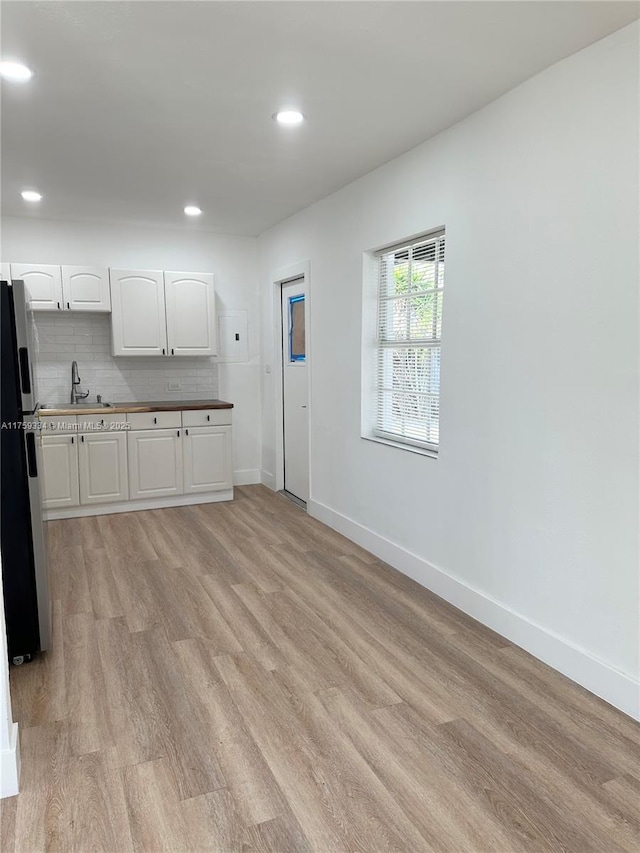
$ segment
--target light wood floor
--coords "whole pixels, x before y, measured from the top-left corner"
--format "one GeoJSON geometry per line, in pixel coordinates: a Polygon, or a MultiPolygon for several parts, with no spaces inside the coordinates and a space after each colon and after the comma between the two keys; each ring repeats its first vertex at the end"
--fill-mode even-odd
{"type": "Polygon", "coordinates": [[[49,524],[54,608],[54,649],[46,657],[12,671],[13,700],[22,740],[23,792],[1,804],[1,853],[48,851],[276,851],[364,851],[449,851],[453,853],[561,851],[609,853],[640,850],[640,726],[468,618],[264,487],[238,488],[236,502],[53,522],[49,524]]]}

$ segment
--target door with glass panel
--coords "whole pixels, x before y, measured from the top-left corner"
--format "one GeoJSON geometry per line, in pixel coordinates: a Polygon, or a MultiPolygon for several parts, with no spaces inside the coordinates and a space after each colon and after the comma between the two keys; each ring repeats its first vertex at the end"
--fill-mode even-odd
{"type": "Polygon", "coordinates": [[[283,422],[284,430],[284,489],[301,501],[307,502],[309,489],[309,433],[308,410],[308,365],[306,339],[306,325],[307,313],[305,280],[301,279],[282,285],[283,422]]]}

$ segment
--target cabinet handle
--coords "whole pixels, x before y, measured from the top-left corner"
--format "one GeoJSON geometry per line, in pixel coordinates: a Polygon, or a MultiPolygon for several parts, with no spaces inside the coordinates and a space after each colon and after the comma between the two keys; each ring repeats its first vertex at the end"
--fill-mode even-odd
{"type": "Polygon", "coordinates": [[[71,436],[71,444],[74,444],[74,436],[71,436]]]}
{"type": "Polygon", "coordinates": [[[210,421],[210,415],[207,414],[206,419],[207,417],[207,421],[210,421]]]}
{"type": "Polygon", "coordinates": [[[177,436],[180,437],[180,430],[177,430],[177,436]]]}
{"type": "Polygon", "coordinates": [[[157,424],[157,417],[154,417],[153,419],[153,423],[156,424],[157,424]]]}
{"type": "Polygon", "coordinates": [[[70,309],[70,304],[71,303],[67,302],[67,309],[70,309]]]}
{"type": "Polygon", "coordinates": [[[81,435],[81,440],[84,444],[85,439],[84,435],[81,435]]]}
{"type": "Polygon", "coordinates": [[[188,437],[189,434],[188,429],[186,429],[185,432],[188,437]]]}
{"type": "Polygon", "coordinates": [[[174,355],[174,348],[171,349],[171,354],[174,355]]]}
{"type": "Polygon", "coordinates": [[[162,353],[163,355],[167,354],[165,352],[165,348],[162,348],[162,353]]]}
{"type": "Polygon", "coordinates": [[[61,309],[61,305],[59,301],[57,303],[57,309],[59,310],[61,309]]]}

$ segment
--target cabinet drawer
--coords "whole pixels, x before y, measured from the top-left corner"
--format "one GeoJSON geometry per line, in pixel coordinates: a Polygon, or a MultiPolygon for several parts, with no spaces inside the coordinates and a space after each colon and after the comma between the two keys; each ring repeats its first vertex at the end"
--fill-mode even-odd
{"type": "Polygon", "coordinates": [[[187,410],[182,412],[182,423],[184,427],[217,426],[230,425],[232,422],[232,408],[227,409],[187,410]]]}
{"type": "Polygon", "coordinates": [[[97,432],[102,428],[108,429],[112,425],[119,423],[126,423],[126,414],[101,414],[89,414],[76,416],[78,420],[78,431],[97,432]]]}
{"type": "Polygon", "coordinates": [[[127,422],[131,425],[131,429],[135,430],[161,428],[180,428],[182,425],[180,411],[166,411],[162,412],[138,413],[130,413],[126,414],[127,422]]]}
{"type": "Polygon", "coordinates": [[[41,417],[40,419],[42,434],[49,434],[72,433],[77,431],[77,415],[57,415],[55,416],[41,417]]]}

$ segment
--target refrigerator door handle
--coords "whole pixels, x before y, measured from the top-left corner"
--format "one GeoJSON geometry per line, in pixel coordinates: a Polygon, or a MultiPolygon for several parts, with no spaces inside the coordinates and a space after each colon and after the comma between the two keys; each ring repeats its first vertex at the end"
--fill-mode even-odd
{"type": "Polygon", "coordinates": [[[32,432],[26,432],[26,450],[28,474],[30,478],[34,478],[38,476],[36,456],[35,434],[32,432]]]}
{"type": "Polygon", "coordinates": [[[18,353],[20,372],[21,390],[23,394],[31,394],[31,383],[30,370],[29,353],[27,347],[19,347],[18,353]]]}

